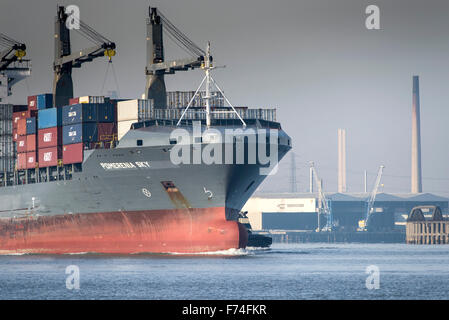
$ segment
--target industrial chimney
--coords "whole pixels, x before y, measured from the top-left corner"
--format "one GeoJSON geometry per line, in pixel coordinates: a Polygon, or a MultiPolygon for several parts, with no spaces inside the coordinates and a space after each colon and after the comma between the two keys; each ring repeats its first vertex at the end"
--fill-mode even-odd
{"type": "Polygon", "coordinates": [[[338,129],[338,193],[342,193],[346,192],[346,148],[345,129],[338,129]]]}
{"type": "Polygon", "coordinates": [[[422,193],[422,183],[421,160],[421,149],[420,126],[420,108],[419,85],[419,76],[413,76],[413,94],[412,117],[412,145],[411,174],[411,193],[422,193]]]}

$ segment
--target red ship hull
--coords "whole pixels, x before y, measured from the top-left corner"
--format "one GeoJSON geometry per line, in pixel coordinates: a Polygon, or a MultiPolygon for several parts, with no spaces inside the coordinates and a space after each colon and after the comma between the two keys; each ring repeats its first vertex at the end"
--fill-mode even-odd
{"type": "Polygon", "coordinates": [[[69,214],[22,219],[11,219],[0,221],[0,254],[36,253],[41,254],[94,253],[129,254],[138,253],[196,253],[225,250],[233,248],[245,248],[247,243],[248,235],[245,227],[238,222],[225,220],[225,207],[214,207],[216,208],[159,210],[124,212],[109,212],[78,214],[69,214]]]}

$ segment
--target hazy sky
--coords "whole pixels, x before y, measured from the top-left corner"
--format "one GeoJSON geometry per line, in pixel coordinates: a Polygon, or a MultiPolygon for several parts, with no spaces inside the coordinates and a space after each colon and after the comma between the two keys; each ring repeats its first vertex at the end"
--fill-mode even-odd
{"type": "MultiPolygon", "coordinates": [[[[210,39],[215,60],[228,67],[215,71],[215,77],[233,104],[278,108],[278,120],[293,139],[299,191],[308,189],[308,161],[314,159],[327,191],[337,191],[337,128],[345,128],[347,132],[347,191],[356,192],[363,190],[363,170],[369,170],[370,190],[379,164],[385,164],[383,192],[410,192],[410,171],[412,75],[420,75],[421,96],[423,191],[449,195],[449,131],[446,127],[449,120],[449,0],[369,0],[167,0],[150,1],[195,42],[202,46],[210,39]],[[372,4],[379,5],[381,30],[366,30],[365,25],[365,8],[372,4]]],[[[24,103],[27,95],[52,91],[53,33],[56,4],[77,4],[81,10],[81,19],[118,44],[118,55],[113,59],[122,97],[136,98],[142,94],[145,84],[145,20],[149,2],[142,0],[29,1],[0,0],[0,31],[27,44],[27,57],[32,59],[33,72],[30,78],[14,87],[11,102],[24,103]]],[[[74,71],[75,95],[100,95],[107,67],[106,59],[98,59],[74,71]]],[[[201,70],[167,76],[167,90],[195,90],[202,77],[201,70]]],[[[270,178],[262,187],[267,191],[289,191],[290,161],[288,155],[276,176],[270,178]]],[[[183,58],[185,54],[167,41],[167,57],[183,58]]],[[[92,44],[76,35],[72,49],[81,49],[92,44]]],[[[111,76],[106,82],[104,91],[117,89],[111,76]]]]}

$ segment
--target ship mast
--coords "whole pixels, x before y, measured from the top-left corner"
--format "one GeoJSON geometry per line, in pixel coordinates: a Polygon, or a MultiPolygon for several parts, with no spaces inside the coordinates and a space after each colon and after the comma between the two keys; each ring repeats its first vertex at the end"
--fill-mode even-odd
{"type": "Polygon", "coordinates": [[[210,102],[211,96],[211,77],[210,72],[213,68],[211,61],[210,50],[210,42],[208,42],[207,46],[206,57],[204,66],[206,81],[206,94],[204,98],[206,103],[206,124],[209,129],[211,122],[210,102]]]}
{"type": "Polygon", "coordinates": [[[206,123],[207,127],[211,127],[212,113],[234,113],[241,122],[244,128],[246,124],[234,107],[230,102],[226,96],[217,83],[211,75],[211,70],[218,68],[214,67],[212,63],[213,59],[210,53],[210,42],[208,42],[204,62],[201,67],[205,71],[205,75],[195,93],[181,115],[181,116],[177,123],[177,127],[180,124],[185,114],[192,104],[195,98],[198,94],[205,81],[206,83],[205,87],[206,95],[203,97],[205,101],[206,117],[206,123]],[[212,112],[211,110],[212,86],[214,86],[221,94],[230,107],[231,107],[232,111],[218,111],[212,112]]]}

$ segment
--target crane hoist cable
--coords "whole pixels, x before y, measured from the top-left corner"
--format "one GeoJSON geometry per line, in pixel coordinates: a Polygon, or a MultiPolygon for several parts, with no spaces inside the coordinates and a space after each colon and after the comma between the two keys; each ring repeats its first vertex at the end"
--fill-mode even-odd
{"type": "Polygon", "coordinates": [[[170,33],[166,33],[165,35],[177,46],[182,50],[189,55],[193,57],[194,57],[198,56],[189,51],[176,40],[170,33]]]}
{"type": "Polygon", "coordinates": [[[112,73],[115,84],[117,91],[117,96],[120,96],[120,91],[118,82],[118,78],[117,78],[114,65],[111,60],[110,60],[107,66],[104,79],[102,86],[101,91],[100,91],[102,95],[104,94],[104,90],[106,82],[108,77],[109,69],[110,68],[112,69],[112,73]]]}
{"type": "Polygon", "coordinates": [[[159,16],[160,16],[163,23],[164,29],[167,32],[190,52],[195,56],[205,56],[206,54],[204,50],[202,49],[192,41],[184,34],[167,18],[159,11],[159,16]]]}
{"type": "Polygon", "coordinates": [[[107,43],[112,43],[112,41],[102,35],[91,27],[86,23],[79,19],[80,18],[73,17],[74,22],[79,25],[79,29],[73,29],[83,36],[93,42],[98,44],[107,43]]]}
{"type": "Polygon", "coordinates": [[[96,31],[91,27],[79,19],[74,17],[74,21],[80,25],[80,29],[75,29],[80,35],[92,42],[98,45],[102,45],[105,50],[104,55],[108,57],[111,62],[112,57],[116,55],[115,48],[115,44],[110,40],[96,31]]]}
{"type": "MultiPolygon", "coordinates": [[[[2,33],[0,33],[0,46],[6,48],[6,52],[5,50],[0,57],[0,61],[9,61],[9,63],[13,62],[17,58],[20,62],[22,59],[26,54],[26,45],[19,42],[9,37],[2,33]],[[15,58],[8,58],[9,54],[13,52],[14,50],[14,54],[15,58]]],[[[2,66],[5,67],[5,65],[2,66]]]]}
{"type": "Polygon", "coordinates": [[[9,37],[2,33],[0,33],[0,43],[5,46],[8,46],[19,45],[21,44],[17,41],[9,37]]]}

